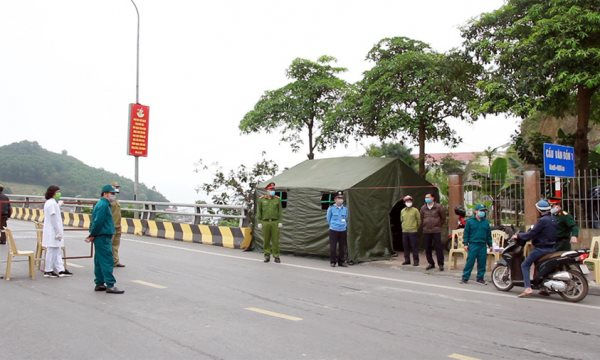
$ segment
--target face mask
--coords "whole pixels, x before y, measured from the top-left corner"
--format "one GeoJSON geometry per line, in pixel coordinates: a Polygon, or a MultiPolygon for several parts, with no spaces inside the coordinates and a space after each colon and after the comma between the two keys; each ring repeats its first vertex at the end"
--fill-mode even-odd
{"type": "Polygon", "coordinates": [[[60,200],[62,196],[61,192],[56,192],[54,196],[54,199],[58,201],[59,200],[60,200]]]}
{"type": "Polygon", "coordinates": [[[269,195],[271,196],[275,196],[276,192],[275,194],[275,191],[269,191],[269,195]]]}
{"type": "Polygon", "coordinates": [[[486,212],[484,211],[478,211],[478,213],[477,213],[480,219],[481,218],[485,218],[486,216],[486,212]]]}
{"type": "Polygon", "coordinates": [[[412,202],[409,202],[405,203],[406,207],[410,207],[408,208],[412,207],[413,203],[412,202]]]}
{"type": "Polygon", "coordinates": [[[557,207],[553,207],[552,209],[551,207],[551,211],[550,209],[551,214],[555,215],[559,212],[559,208],[557,207]]]}
{"type": "Polygon", "coordinates": [[[340,206],[343,205],[344,201],[343,199],[336,199],[335,201],[336,205],[340,206]]]}
{"type": "Polygon", "coordinates": [[[431,198],[425,198],[425,203],[429,204],[433,203],[433,199],[431,198]]]}
{"type": "Polygon", "coordinates": [[[114,194],[110,194],[109,197],[109,201],[113,202],[114,201],[116,200],[116,195],[114,194]]]}

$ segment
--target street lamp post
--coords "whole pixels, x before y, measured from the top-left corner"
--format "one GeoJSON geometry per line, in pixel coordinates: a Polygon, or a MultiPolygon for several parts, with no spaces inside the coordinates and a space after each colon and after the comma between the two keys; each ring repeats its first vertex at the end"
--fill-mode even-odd
{"type": "MultiPolygon", "coordinates": [[[[136,104],[139,104],[139,58],[140,48],[139,44],[140,34],[140,18],[139,11],[137,6],[133,0],[131,2],[136,10],[137,18],[137,45],[136,50],[137,48],[136,59],[136,104]]],[[[137,200],[138,196],[139,178],[139,156],[135,156],[135,164],[134,187],[134,195],[133,200],[137,200]]]]}

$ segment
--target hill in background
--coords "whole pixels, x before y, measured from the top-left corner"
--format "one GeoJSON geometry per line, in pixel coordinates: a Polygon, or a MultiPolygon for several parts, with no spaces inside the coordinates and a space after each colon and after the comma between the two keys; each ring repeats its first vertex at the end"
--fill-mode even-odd
{"type": "MultiPolygon", "coordinates": [[[[43,195],[48,186],[54,184],[60,186],[63,196],[70,197],[97,198],[102,186],[113,181],[119,182],[121,186],[120,199],[133,199],[133,181],[129,179],[107,171],[89,166],[77,159],[64,153],[60,154],[43,149],[37,142],[23,141],[0,147],[0,183],[4,184],[7,189],[6,193],[21,193],[35,195],[43,195]]],[[[140,183],[138,200],[145,201],[169,201],[157,191],[148,188],[140,183]]]]}

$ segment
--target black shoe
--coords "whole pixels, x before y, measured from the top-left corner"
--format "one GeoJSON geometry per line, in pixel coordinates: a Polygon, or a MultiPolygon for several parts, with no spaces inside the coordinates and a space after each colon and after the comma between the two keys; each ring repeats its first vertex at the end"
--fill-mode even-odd
{"type": "Polygon", "coordinates": [[[335,267],[336,265],[336,263],[332,263],[334,262],[330,263],[331,268],[332,267],[335,267]]]}
{"type": "Polygon", "coordinates": [[[44,272],[44,275],[43,276],[47,278],[57,278],[60,276],[53,271],[51,272],[44,272]]]}
{"type": "Polygon", "coordinates": [[[467,284],[468,282],[469,281],[465,279],[461,279],[460,283],[463,284],[467,284]]]}
{"type": "Polygon", "coordinates": [[[546,297],[550,296],[550,293],[546,290],[540,290],[538,293],[538,295],[546,297]]]}
{"type": "Polygon", "coordinates": [[[69,271],[66,269],[65,270],[58,273],[58,276],[61,277],[70,277],[74,275],[69,271]]]}
{"type": "Polygon", "coordinates": [[[122,268],[126,266],[120,263],[118,263],[113,266],[115,267],[122,268]]]}
{"type": "Polygon", "coordinates": [[[476,282],[482,285],[487,285],[486,281],[483,279],[477,279],[476,282]]]}
{"type": "Polygon", "coordinates": [[[439,266],[439,271],[442,272],[444,271],[444,266],[439,266]]]}
{"type": "Polygon", "coordinates": [[[340,267],[348,267],[348,265],[344,262],[340,263],[337,265],[340,267]]]}
{"type": "Polygon", "coordinates": [[[406,261],[401,264],[403,265],[410,265],[410,261],[406,261]]]}
{"type": "Polygon", "coordinates": [[[431,264],[429,264],[426,268],[426,270],[430,270],[435,268],[435,266],[431,264]]]}
{"type": "Polygon", "coordinates": [[[420,263],[417,262],[413,263],[413,266],[419,266],[419,264],[420,263]]]}
{"type": "Polygon", "coordinates": [[[112,286],[114,287],[108,288],[106,289],[106,293],[115,294],[123,294],[124,292],[124,290],[118,289],[119,288],[112,286]]]}
{"type": "Polygon", "coordinates": [[[270,256],[266,255],[264,257],[264,262],[267,263],[270,261],[270,256]]]}
{"type": "Polygon", "coordinates": [[[274,257],[274,262],[277,263],[281,263],[281,261],[279,257],[274,257]]]}
{"type": "Polygon", "coordinates": [[[105,285],[96,285],[94,289],[94,291],[106,291],[107,289],[105,285]]]}

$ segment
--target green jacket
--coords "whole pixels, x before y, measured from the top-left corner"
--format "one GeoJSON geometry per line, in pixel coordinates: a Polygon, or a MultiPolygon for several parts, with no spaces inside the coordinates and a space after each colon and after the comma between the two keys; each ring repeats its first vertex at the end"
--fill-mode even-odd
{"type": "Polygon", "coordinates": [[[563,211],[557,215],[558,228],[557,235],[557,239],[564,239],[569,238],[572,236],[578,237],[579,233],[579,229],[573,217],[569,214],[563,211]]]}
{"type": "Polygon", "coordinates": [[[281,217],[281,203],[280,198],[276,196],[270,197],[263,196],[259,198],[258,202],[257,211],[257,219],[260,221],[280,221],[281,217]]]}
{"type": "Polygon", "coordinates": [[[480,243],[484,243],[491,247],[492,243],[491,228],[488,220],[486,219],[477,220],[475,215],[467,220],[466,225],[464,232],[463,245],[468,246],[469,244],[480,243]]]}
{"type": "Polygon", "coordinates": [[[101,198],[97,204],[94,207],[92,215],[92,222],[89,229],[90,236],[96,237],[99,236],[111,236],[115,234],[115,228],[112,215],[110,202],[106,198],[101,198]]]}
{"type": "Polygon", "coordinates": [[[421,225],[421,218],[419,210],[413,207],[406,207],[402,209],[401,214],[402,231],[408,233],[417,233],[421,225]]]}
{"type": "Polygon", "coordinates": [[[115,228],[121,228],[121,208],[120,204],[117,199],[115,201],[111,203],[111,209],[113,221],[115,228]]]}

